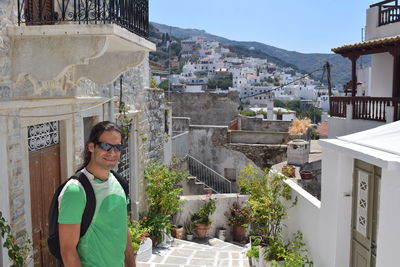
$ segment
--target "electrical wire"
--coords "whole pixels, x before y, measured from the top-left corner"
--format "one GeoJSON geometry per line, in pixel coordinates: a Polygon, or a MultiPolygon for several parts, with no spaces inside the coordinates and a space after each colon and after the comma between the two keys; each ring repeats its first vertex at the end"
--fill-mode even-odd
{"type": "Polygon", "coordinates": [[[284,85],[278,86],[280,87],[273,88],[270,90],[263,92],[247,96],[241,97],[240,100],[248,98],[255,96],[262,95],[267,93],[278,89],[282,89],[283,87],[291,84],[306,77],[310,76],[314,73],[318,71],[324,70],[322,69],[317,69],[313,71],[302,76],[291,82],[284,85]]]}

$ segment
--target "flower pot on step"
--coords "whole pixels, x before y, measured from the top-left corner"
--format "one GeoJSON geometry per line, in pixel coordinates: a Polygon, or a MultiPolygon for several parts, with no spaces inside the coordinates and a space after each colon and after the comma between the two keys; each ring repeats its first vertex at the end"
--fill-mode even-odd
{"type": "Polygon", "coordinates": [[[172,237],[179,239],[183,239],[183,226],[179,225],[177,226],[173,226],[172,230],[171,228],[171,233],[172,237]]]}
{"type": "Polygon", "coordinates": [[[204,238],[208,237],[208,233],[210,228],[210,225],[202,224],[196,224],[196,234],[198,238],[204,238]]]}
{"type": "Polygon", "coordinates": [[[245,241],[246,235],[246,228],[241,226],[233,226],[232,234],[233,236],[233,240],[237,242],[241,242],[245,241]]]}
{"type": "Polygon", "coordinates": [[[300,175],[302,179],[312,179],[314,177],[313,172],[304,170],[302,170],[301,172],[300,170],[300,175]]]}

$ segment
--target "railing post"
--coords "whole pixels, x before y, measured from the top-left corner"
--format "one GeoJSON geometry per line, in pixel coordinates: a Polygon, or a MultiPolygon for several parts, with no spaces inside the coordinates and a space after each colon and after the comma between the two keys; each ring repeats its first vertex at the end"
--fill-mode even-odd
{"type": "Polygon", "coordinates": [[[394,106],[389,105],[385,107],[385,111],[386,123],[389,123],[394,122],[394,113],[395,109],[394,106]]]}
{"type": "Polygon", "coordinates": [[[354,108],[355,104],[354,106],[354,101],[352,101],[348,104],[346,104],[346,119],[353,119],[353,114],[354,108]]]}

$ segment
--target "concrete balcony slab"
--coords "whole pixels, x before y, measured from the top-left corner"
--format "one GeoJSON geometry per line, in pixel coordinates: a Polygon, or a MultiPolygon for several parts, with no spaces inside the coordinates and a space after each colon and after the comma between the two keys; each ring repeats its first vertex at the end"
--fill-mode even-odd
{"type": "Polygon", "coordinates": [[[12,81],[17,82],[23,80],[27,75],[39,81],[47,81],[59,79],[72,68],[73,80],[77,81],[84,77],[100,84],[107,84],[112,82],[122,73],[128,69],[140,65],[147,56],[148,51],[155,51],[155,44],[115,24],[93,24],[89,25],[77,24],[62,24],[58,25],[22,26],[7,26],[7,33],[12,41],[12,81]]]}

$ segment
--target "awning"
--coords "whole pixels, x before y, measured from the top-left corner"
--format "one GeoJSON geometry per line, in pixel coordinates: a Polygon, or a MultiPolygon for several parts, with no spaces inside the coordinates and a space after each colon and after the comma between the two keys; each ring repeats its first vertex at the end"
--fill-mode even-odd
{"type": "Polygon", "coordinates": [[[388,52],[393,49],[400,46],[400,34],[395,36],[387,37],[376,39],[361,42],[353,44],[345,45],[341,46],[331,49],[334,53],[340,54],[343,56],[348,56],[352,54],[355,55],[362,55],[379,53],[388,52]]]}

